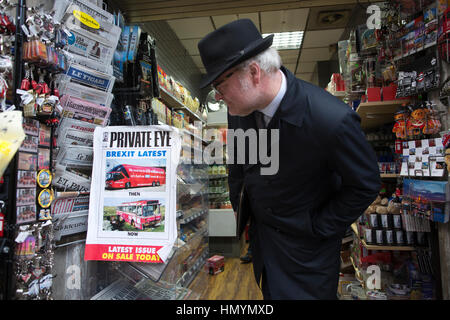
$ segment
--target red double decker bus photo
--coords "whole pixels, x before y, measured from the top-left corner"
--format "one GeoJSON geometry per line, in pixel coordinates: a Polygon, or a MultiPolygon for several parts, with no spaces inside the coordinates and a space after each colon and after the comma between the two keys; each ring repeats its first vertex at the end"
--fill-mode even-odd
{"type": "Polygon", "coordinates": [[[112,229],[129,230],[129,227],[133,229],[144,230],[147,228],[153,228],[159,226],[163,220],[162,216],[161,203],[157,200],[139,200],[141,201],[127,202],[122,203],[116,207],[115,213],[116,217],[113,219],[108,219],[115,228],[112,229]],[[128,229],[126,225],[129,225],[128,229]]]}
{"type": "Polygon", "coordinates": [[[149,167],[125,164],[119,164],[106,173],[106,189],[125,189],[138,187],[157,186],[165,185],[166,179],[166,173],[164,168],[158,167],[149,167]]]}

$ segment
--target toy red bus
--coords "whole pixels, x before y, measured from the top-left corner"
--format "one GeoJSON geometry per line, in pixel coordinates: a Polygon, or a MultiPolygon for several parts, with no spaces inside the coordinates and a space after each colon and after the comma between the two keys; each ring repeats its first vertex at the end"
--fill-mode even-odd
{"type": "Polygon", "coordinates": [[[136,187],[155,186],[159,186],[165,184],[166,178],[166,174],[164,169],[159,167],[148,167],[133,165],[126,164],[122,164],[114,167],[107,173],[106,178],[106,189],[126,189],[136,187]]]}
{"type": "Polygon", "coordinates": [[[139,201],[131,202],[126,202],[119,205],[116,210],[116,214],[120,220],[121,219],[128,223],[132,226],[138,229],[143,230],[147,227],[152,227],[161,221],[161,217],[160,204],[158,200],[143,200],[139,201]]]}
{"type": "Polygon", "coordinates": [[[205,266],[206,271],[210,274],[213,275],[224,271],[224,256],[216,255],[215,255],[207,259],[205,266]]]}

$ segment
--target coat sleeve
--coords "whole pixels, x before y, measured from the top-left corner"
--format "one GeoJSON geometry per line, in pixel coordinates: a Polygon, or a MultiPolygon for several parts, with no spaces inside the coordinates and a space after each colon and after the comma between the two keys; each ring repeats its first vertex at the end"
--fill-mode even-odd
{"type": "Polygon", "coordinates": [[[328,149],[330,152],[328,159],[328,167],[340,177],[341,183],[340,187],[327,203],[313,213],[312,218],[313,229],[317,236],[321,238],[327,238],[337,236],[342,236],[351,224],[356,221],[367,208],[376,199],[381,187],[381,183],[376,156],[372,148],[367,141],[360,127],[360,117],[351,108],[344,117],[339,125],[336,126],[336,130],[329,139],[328,149]]]}
{"type": "MultiPolygon", "coordinates": [[[[234,149],[232,154],[234,155],[234,159],[229,159],[231,163],[228,166],[228,175],[229,193],[230,201],[232,205],[234,211],[237,212],[239,204],[239,194],[242,187],[243,181],[243,164],[237,164],[236,158],[236,143],[234,143],[234,149]]],[[[236,122],[237,122],[236,116],[230,116],[228,113],[228,128],[231,129],[235,128],[237,126],[236,122]]]]}

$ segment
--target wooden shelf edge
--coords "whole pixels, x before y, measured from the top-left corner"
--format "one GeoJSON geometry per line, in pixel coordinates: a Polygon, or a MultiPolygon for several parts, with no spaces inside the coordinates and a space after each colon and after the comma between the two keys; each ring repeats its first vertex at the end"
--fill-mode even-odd
{"type": "Polygon", "coordinates": [[[400,174],[380,174],[380,177],[383,178],[395,178],[400,177],[400,174]]]}
{"type": "Polygon", "coordinates": [[[409,101],[409,99],[398,99],[396,100],[380,101],[364,102],[359,104],[358,109],[361,107],[367,107],[386,106],[398,106],[403,104],[404,103],[408,103],[409,101]]]}
{"type": "Polygon", "coordinates": [[[394,251],[415,251],[416,249],[415,247],[405,246],[386,246],[372,245],[368,245],[365,241],[364,239],[361,239],[362,244],[369,250],[378,250],[383,251],[381,250],[394,251]]]}

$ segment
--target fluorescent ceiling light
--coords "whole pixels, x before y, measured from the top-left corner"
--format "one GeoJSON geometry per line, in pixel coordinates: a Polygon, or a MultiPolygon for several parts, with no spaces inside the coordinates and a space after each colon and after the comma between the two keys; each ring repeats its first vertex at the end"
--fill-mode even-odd
{"type": "MultiPolygon", "coordinates": [[[[299,49],[301,45],[303,38],[304,31],[296,31],[294,32],[290,32],[274,33],[274,37],[272,46],[276,49],[282,50],[285,49],[299,49]]],[[[269,34],[264,34],[261,36],[265,37],[271,34],[272,33],[267,33],[269,34]]]]}

